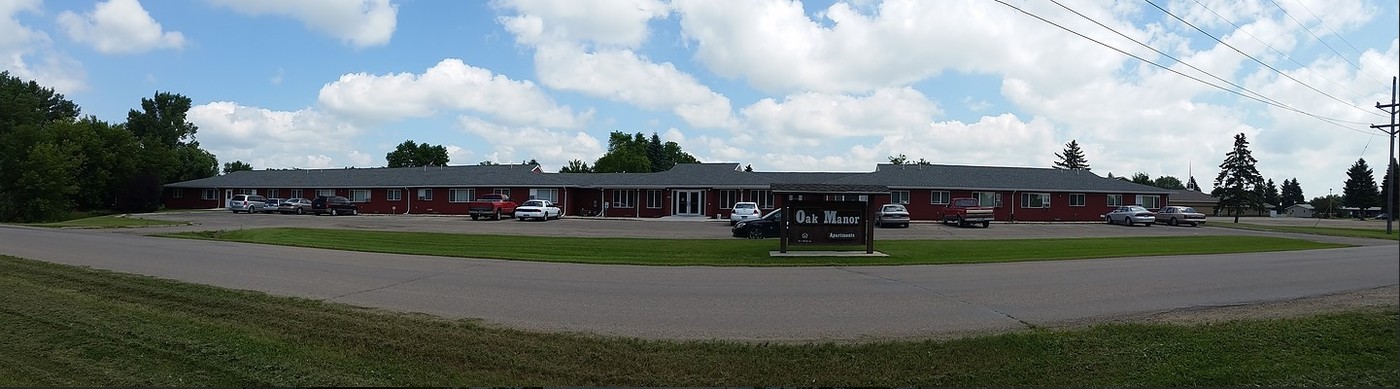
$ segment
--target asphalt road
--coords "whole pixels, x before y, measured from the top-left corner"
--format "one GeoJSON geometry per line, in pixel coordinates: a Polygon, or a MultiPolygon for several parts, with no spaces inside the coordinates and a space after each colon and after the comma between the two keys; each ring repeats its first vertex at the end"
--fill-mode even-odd
{"type": "Polygon", "coordinates": [[[751,268],[622,266],[541,263],[393,255],[147,237],[132,234],[3,226],[0,230],[0,254],[220,286],[401,311],[422,312],[532,330],[581,332],[649,338],[764,340],[855,340],[941,336],[1023,328],[1099,317],[1158,312],[1191,307],[1233,305],[1301,298],[1400,284],[1400,247],[1388,241],[1361,247],[1298,252],[935,266],[751,268]]]}

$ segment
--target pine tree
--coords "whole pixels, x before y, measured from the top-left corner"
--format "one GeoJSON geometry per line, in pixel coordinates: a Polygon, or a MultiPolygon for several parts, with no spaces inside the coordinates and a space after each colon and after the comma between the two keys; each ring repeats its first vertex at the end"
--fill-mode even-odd
{"type": "Polygon", "coordinates": [[[1059,169],[1084,170],[1091,170],[1091,169],[1081,149],[1075,140],[1070,141],[1072,142],[1067,143],[1063,153],[1054,153],[1059,160],[1054,162],[1054,168],[1059,169]]]}
{"type": "Polygon", "coordinates": [[[1261,208],[1263,201],[1259,188],[1264,185],[1264,181],[1256,167],[1257,160],[1253,158],[1248,148],[1248,142],[1244,134],[1240,133],[1234,137],[1234,146],[1220,165],[1221,170],[1214,182],[1213,196],[1219,199],[1219,208],[1231,210],[1234,214],[1234,222],[1238,223],[1239,217],[1245,208],[1261,208]]]}
{"type": "Polygon", "coordinates": [[[1373,170],[1368,166],[1363,158],[1358,160],[1347,172],[1348,177],[1344,184],[1342,196],[1344,205],[1362,210],[1379,205],[1378,196],[1378,190],[1374,178],[1373,170]]]}
{"type": "Polygon", "coordinates": [[[1187,184],[1185,189],[1193,191],[1202,192],[1196,181],[1194,176],[1190,176],[1187,184]]]}
{"type": "Polygon", "coordinates": [[[1289,180],[1285,180],[1281,188],[1280,204],[1281,208],[1285,209],[1296,204],[1305,204],[1306,201],[1300,185],[1296,178],[1289,180]]]}
{"type": "Polygon", "coordinates": [[[1397,182],[1395,178],[1400,171],[1400,164],[1394,159],[1392,159],[1390,168],[1384,178],[1381,189],[1381,196],[1379,200],[1382,204],[1382,208],[1387,215],[1394,215],[1396,209],[1400,207],[1400,192],[1396,192],[1397,186],[1397,182]],[[1392,192],[1397,196],[1393,198],[1389,197],[1392,192]]]}
{"type": "Polygon", "coordinates": [[[1263,201],[1267,204],[1275,205],[1275,211],[1282,212],[1283,208],[1281,205],[1281,195],[1279,189],[1272,179],[1267,180],[1263,190],[1263,201]]]}

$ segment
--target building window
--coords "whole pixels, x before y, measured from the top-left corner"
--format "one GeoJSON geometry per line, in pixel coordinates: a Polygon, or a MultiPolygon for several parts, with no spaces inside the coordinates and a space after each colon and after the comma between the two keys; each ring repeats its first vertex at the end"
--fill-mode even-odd
{"type": "Polygon", "coordinates": [[[294,198],[302,198],[303,196],[303,190],[301,189],[295,189],[291,190],[291,197],[294,198]]]}
{"type": "Polygon", "coordinates": [[[736,201],[737,203],[738,191],[734,190],[719,190],[720,202],[720,209],[732,209],[736,201]]]}
{"type": "Polygon", "coordinates": [[[891,203],[896,204],[910,204],[910,191],[891,191],[891,203]]]}
{"type": "Polygon", "coordinates": [[[838,195],[828,195],[824,196],[826,201],[843,202],[861,202],[866,201],[866,195],[842,194],[838,195]]]}
{"type": "Polygon", "coordinates": [[[1002,198],[1001,193],[993,192],[972,192],[973,197],[977,199],[980,207],[995,207],[997,208],[1002,207],[1002,198]]]}
{"type": "Polygon", "coordinates": [[[1050,200],[1050,195],[1047,193],[1023,193],[1021,197],[1021,208],[1049,208],[1051,203],[1050,200]]]}
{"type": "Polygon", "coordinates": [[[1122,205],[1122,194],[1107,194],[1106,197],[1106,205],[1110,207],[1118,207],[1122,205]]]}
{"type": "Polygon", "coordinates": [[[328,197],[335,196],[335,190],[333,189],[317,189],[316,191],[316,195],[319,196],[323,196],[328,197]]]}
{"type": "Polygon", "coordinates": [[[558,189],[530,189],[530,198],[535,199],[546,200],[552,203],[558,203],[558,189]]]}
{"type": "Polygon", "coordinates": [[[402,201],[401,193],[401,189],[388,189],[386,192],[386,201],[402,201]]]}
{"type": "Polygon", "coordinates": [[[183,189],[181,188],[174,188],[172,192],[172,197],[176,199],[184,198],[183,197],[183,189]]]}
{"type": "Polygon", "coordinates": [[[931,200],[931,204],[943,204],[945,205],[949,203],[950,196],[948,191],[931,191],[930,194],[931,200]]]}
{"type": "Polygon", "coordinates": [[[474,193],[474,189],[466,188],[451,188],[449,191],[449,202],[456,203],[460,203],[472,201],[475,197],[474,193]]]}
{"type": "Polygon", "coordinates": [[[752,201],[757,203],[761,209],[769,209],[773,208],[773,199],[772,192],[767,190],[751,190],[752,201]]]}
{"type": "Polygon", "coordinates": [[[650,209],[658,209],[662,208],[663,200],[663,190],[647,190],[647,201],[646,206],[650,209]]]}
{"type": "Polygon", "coordinates": [[[281,196],[279,196],[280,192],[279,189],[269,189],[267,192],[267,197],[271,197],[276,198],[281,196]]]}
{"type": "Polygon", "coordinates": [[[352,202],[368,202],[370,199],[370,190],[364,189],[359,189],[355,190],[349,190],[349,200],[352,202]]]}
{"type": "Polygon", "coordinates": [[[630,208],[635,204],[636,196],[636,190],[613,190],[612,203],[611,207],[618,208],[630,208]]]}
{"type": "Polygon", "coordinates": [[[417,190],[417,199],[420,200],[431,201],[433,198],[433,190],[430,188],[421,188],[417,190]]]}
{"type": "Polygon", "coordinates": [[[1160,208],[1160,200],[1159,196],[1153,195],[1138,195],[1137,197],[1139,201],[1138,205],[1142,206],[1149,209],[1156,209],[1160,208]]]}
{"type": "Polygon", "coordinates": [[[506,198],[509,199],[511,194],[511,190],[508,188],[495,188],[497,189],[493,189],[493,194],[498,194],[502,195],[506,198]]]}
{"type": "Polygon", "coordinates": [[[247,194],[249,195],[256,194],[256,191],[252,189],[238,189],[233,193],[238,194],[247,194]]]}
{"type": "Polygon", "coordinates": [[[217,191],[214,189],[206,189],[202,191],[202,200],[217,200],[217,191]]]}
{"type": "Polygon", "coordinates": [[[1069,205],[1072,206],[1082,207],[1085,206],[1085,194],[1069,194],[1069,205]]]}

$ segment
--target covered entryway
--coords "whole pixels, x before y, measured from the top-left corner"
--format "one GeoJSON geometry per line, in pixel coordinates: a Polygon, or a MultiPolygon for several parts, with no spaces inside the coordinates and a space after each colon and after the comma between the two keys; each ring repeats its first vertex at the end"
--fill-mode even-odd
{"type": "Polygon", "coordinates": [[[700,216],[704,215],[705,190],[674,190],[672,196],[673,202],[672,207],[673,211],[673,215],[682,216],[700,216]]]}

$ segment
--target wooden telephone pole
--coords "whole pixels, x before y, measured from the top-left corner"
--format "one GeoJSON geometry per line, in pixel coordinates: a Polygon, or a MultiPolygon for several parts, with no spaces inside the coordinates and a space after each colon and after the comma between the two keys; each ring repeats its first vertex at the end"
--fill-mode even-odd
{"type": "MultiPolygon", "coordinates": [[[[1397,103],[1397,79],[1392,77],[1392,100],[1391,104],[1383,105],[1379,101],[1375,107],[1390,114],[1390,124],[1373,125],[1369,127],[1381,130],[1389,135],[1389,154],[1387,154],[1386,175],[1391,175],[1395,168],[1392,164],[1395,159],[1396,137],[1400,127],[1397,123],[1397,113],[1400,113],[1400,107],[1397,103]]],[[[1393,233],[1393,225],[1397,210],[1391,206],[1395,203],[1396,187],[1400,186],[1397,182],[1400,177],[1389,177],[1389,183],[1392,187],[1388,188],[1386,201],[1387,219],[1386,230],[1387,234],[1393,233]]]]}

